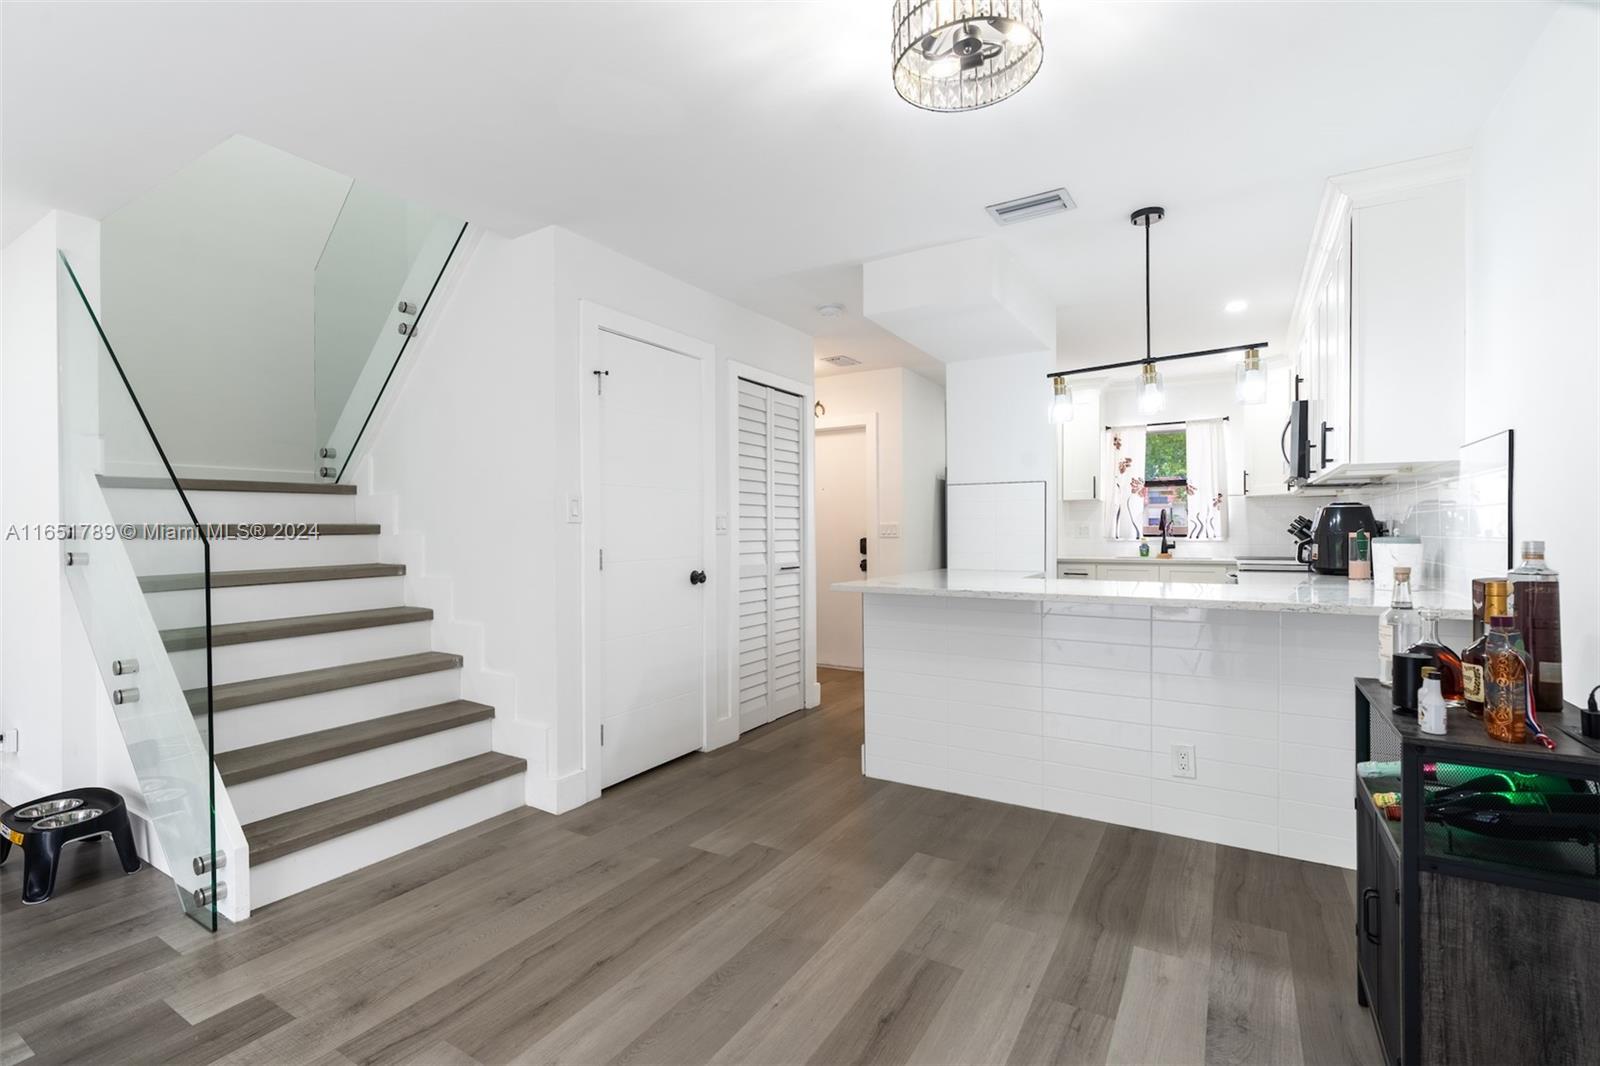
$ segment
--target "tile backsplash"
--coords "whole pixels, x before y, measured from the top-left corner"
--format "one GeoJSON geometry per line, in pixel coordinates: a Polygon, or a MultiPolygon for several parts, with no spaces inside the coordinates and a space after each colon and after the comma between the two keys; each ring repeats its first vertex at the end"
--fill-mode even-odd
{"type": "MultiPolygon", "coordinates": [[[[1501,575],[1508,569],[1511,529],[1511,454],[1508,434],[1500,434],[1462,447],[1460,471],[1452,476],[1390,482],[1329,496],[1230,497],[1229,502],[1229,539],[1219,542],[1178,542],[1176,553],[1189,558],[1283,557],[1292,555],[1296,544],[1285,528],[1299,514],[1313,519],[1318,508],[1335,499],[1365,502],[1390,532],[1420,537],[1423,546],[1424,566],[1419,587],[1468,592],[1472,578],[1501,575]]],[[[1101,505],[1093,500],[1061,504],[1059,550],[1061,557],[1092,557],[1133,554],[1128,543],[1113,543],[1102,536],[1101,505]]]]}

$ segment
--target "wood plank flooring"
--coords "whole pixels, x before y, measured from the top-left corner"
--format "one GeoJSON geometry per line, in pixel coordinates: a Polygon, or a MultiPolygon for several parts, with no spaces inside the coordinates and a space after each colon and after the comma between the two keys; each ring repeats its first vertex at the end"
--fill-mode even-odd
{"type": "Polygon", "coordinates": [[[0,1063],[567,1063],[1379,1063],[1370,1017],[1355,1003],[1352,878],[1337,869],[861,778],[862,698],[859,674],[824,671],[824,705],[748,734],[735,746],[682,759],[608,790],[601,800],[560,817],[520,809],[272,906],[212,936],[178,914],[171,884],[151,869],[124,878],[108,845],[69,848],[53,902],[22,909],[18,853],[0,871],[0,1063]]]}

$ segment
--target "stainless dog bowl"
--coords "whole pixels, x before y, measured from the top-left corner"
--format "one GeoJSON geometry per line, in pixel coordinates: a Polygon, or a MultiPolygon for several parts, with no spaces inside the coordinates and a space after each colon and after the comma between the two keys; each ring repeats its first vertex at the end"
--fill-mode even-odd
{"type": "Polygon", "coordinates": [[[84,801],[80,798],[70,797],[33,803],[15,810],[11,814],[16,819],[29,821],[73,810],[82,806],[84,801]]]}
{"type": "Polygon", "coordinates": [[[48,830],[57,829],[76,824],[98,817],[104,813],[100,808],[77,808],[46,816],[36,821],[31,828],[35,830],[48,830]]]}

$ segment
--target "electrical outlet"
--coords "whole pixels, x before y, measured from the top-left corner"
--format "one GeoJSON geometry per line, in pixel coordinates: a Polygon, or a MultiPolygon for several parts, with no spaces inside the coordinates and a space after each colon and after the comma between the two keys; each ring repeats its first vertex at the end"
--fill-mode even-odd
{"type": "Polygon", "coordinates": [[[1191,779],[1196,777],[1195,754],[1193,745],[1183,744],[1174,744],[1171,749],[1172,757],[1172,776],[1191,779]]]}
{"type": "Polygon", "coordinates": [[[898,524],[882,524],[879,528],[879,537],[886,539],[893,539],[900,537],[900,528],[898,524]]]}
{"type": "Polygon", "coordinates": [[[724,535],[729,532],[729,519],[728,514],[715,514],[714,529],[717,534],[724,535]]]}
{"type": "Polygon", "coordinates": [[[0,730],[0,753],[14,754],[18,752],[19,744],[18,731],[15,726],[0,730]]]}

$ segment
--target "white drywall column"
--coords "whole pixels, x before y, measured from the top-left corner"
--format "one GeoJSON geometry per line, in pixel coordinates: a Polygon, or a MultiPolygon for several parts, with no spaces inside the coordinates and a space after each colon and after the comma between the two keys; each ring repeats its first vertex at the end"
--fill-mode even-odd
{"type": "MultiPolygon", "coordinates": [[[[1045,351],[952,363],[947,367],[945,394],[948,479],[951,484],[1006,481],[1045,481],[1047,501],[1056,499],[1055,432],[1046,415],[1051,386],[1045,378],[1054,367],[1054,352],[1045,351]]],[[[1046,507],[1046,544],[1056,545],[1058,506],[1046,507]]]]}
{"type": "Polygon", "coordinates": [[[1518,539],[1544,539],[1551,564],[1563,575],[1563,651],[1567,700],[1579,703],[1600,679],[1600,563],[1595,554],[1594,531],[1600,524],[1600,437],[1596,413],[1600,408],[1600,331],[1594,297],[1600,291],[1597,202],[1600,113],[1595,43],[1600,33],[1600,10],[1576,4],[1559,6],[1507,90],[1481,127],[1474,148],[1468,196],[1468,338],[1466,372],[1466,438],[1473,439],[1508,428],[1515,429],[1515,534],[1518,539]]]}

